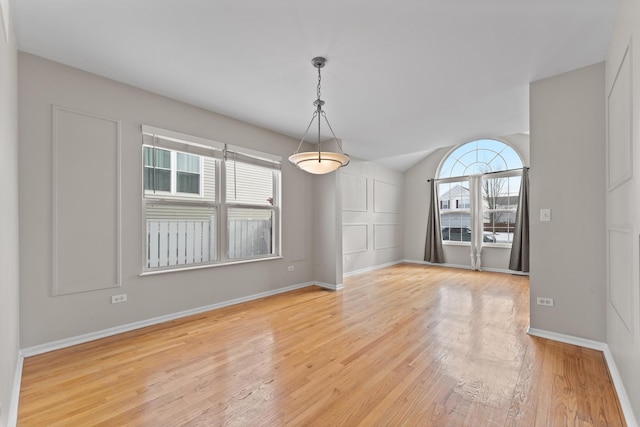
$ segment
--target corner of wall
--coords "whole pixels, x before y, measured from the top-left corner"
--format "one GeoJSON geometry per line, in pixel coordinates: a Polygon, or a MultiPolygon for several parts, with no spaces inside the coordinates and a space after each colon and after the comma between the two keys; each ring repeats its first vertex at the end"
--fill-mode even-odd
{"type": "Polygon", "coordinates": [[[3,21],[0,25],[3,34],[0,35],[0,100],[0,153],[0,180],[3,184],[3,201],[0,205],[0,222],[4,228],[3,237],[0,241],[0,270],[3,276],[0,285],[0,425],[12,425],[17,401],[15,385],[16,372],[20,371],[19,344],[19,244],[18,225],[19,219],[18,206],[19,202],[18,179],[18,99],[17,54],[16,39],[9,10],[5,10],[2,6],[11,7],[10,2],[0,2],[1,13],[3,21]]]}
{"type": "Polygon", "coordinates": [[[530,225],[531,263],[530,286],[532,327],[581,337],[597,341],[605,341],[606,321],[604,301],[606,293],[605,236],[602,228],[605,223],[605,165],[604,160],[605,122],[604,65],[599,63],[532,83],[530,87],[531,166],[530,173],[530,205],[532,221],[530,225]],[[537,220],[536,212],[542,208],[551,210],[551,221],[543,222],[537,220]],[[533,303],[536,297],[554,298],[554,307],[539,306],[533,303]],[[584,206],[585,199],[589,201],[590,209],[577,210],[578,206],[584,206]]]}

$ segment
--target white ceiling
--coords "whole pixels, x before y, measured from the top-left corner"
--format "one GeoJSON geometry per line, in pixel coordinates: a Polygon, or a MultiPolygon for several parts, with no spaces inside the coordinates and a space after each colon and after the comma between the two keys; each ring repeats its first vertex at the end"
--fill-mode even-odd
{"type": "Polygon", "coordinates": [[[495,137],[528,131],[528,84],[533,81],[601,61],[605,56],[619,0],[181,0],[13,0],[13,11],[19,49],[298,138],[302,135],[314,109],[317,73],[309,61],[315,56],[327,56],[328,64],[322,71],[322,98],[326,101],[325,112],[347,153],[363,159],[380,161],[402,171],[433,150],[482,137],[495,137]]]}

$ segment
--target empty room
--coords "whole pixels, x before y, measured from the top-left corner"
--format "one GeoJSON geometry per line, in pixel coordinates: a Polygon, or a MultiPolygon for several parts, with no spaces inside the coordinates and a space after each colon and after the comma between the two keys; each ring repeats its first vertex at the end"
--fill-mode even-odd
{"type": "Polygon", "coordinates": [[[0,426],[637,426],[640,415],[640,181],[634,167],[640,164],[640,46],[640,0],[472,1],[249,1],[0,0],[0,180],[4,188],[0,224],[0,426]]]}

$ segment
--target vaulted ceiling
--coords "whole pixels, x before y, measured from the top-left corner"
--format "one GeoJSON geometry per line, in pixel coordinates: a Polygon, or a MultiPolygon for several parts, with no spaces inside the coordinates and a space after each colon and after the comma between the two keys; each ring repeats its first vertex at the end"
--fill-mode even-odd
{"type": "Polygon", "coordinates": [[[432,150],[482,137],[495,137],[528,131],[528,86],[530,82],[604,60],[618,5],[618,0],[334,0],[315,1],[299,0],[14,0],[13,9],[18,49],[298,138],[302,135],[314,109],[317,74],[310,61],[314,56],[324,56],[329,60],[322,72],[322,97],[326,102],[325,111],[346,152],[362,159],[379,161],[402,171],[432,150]]]}

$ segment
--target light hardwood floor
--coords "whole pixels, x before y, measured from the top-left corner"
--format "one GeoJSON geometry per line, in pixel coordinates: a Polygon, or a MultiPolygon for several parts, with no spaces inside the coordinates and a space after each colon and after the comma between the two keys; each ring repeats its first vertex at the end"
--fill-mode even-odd
{"type": "Polygon", "coordinates": [[[617,397],[601,352],[527,336],[529,290],[527,277],[406,264],[346,278],[344,291],[333,292],[311,287],[201,314],[25,359],[19,410],[19,426],[176,426],[181,425],[290,426],[625,426],[617,397]]]}

